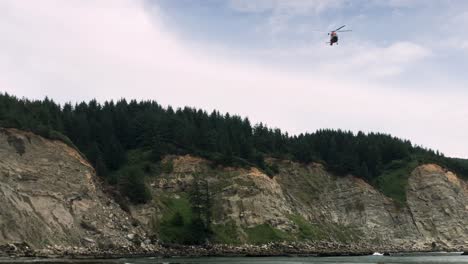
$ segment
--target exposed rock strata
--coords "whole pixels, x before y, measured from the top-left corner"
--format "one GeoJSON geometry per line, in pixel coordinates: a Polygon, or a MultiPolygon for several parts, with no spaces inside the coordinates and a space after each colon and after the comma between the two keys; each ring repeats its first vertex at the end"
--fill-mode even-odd
{"type": "Polygon", "coordinates": [[[103,193],[99,184],[96,179],[94,170],[85,159],[80,156],[78,152],[61,142],[47,140],[33,134],[11,129],[0,129],[0,244],[10,244],[22,242],[27,242],[32,248],[63,247],[76,248],[83,247],[90,248],[131,247],[135,242],[127,238],[127,234],[137,234],[142,238],[144,234],[142,229],[132,225],[131,217],[126,213],[112,200],[103,193]]]}
{"type": "Polygon", "coordinates": [[[407,193],[407,206],[401,207],[362,180],[353,176],[337,177],[329,173],[319,164],[303,165],[287,161],[278,161],[279,173],[272,178],[255,169],[211,168],[208,161],[190,156],[166,158],[173,161],[174,170],[151,178],[148,183],[155,197],[151,203],[131,208],[132,215],[124,211],[109,197],[103,192],[92,167],[78,152],[61,142],[47,140],[33,134],[11,129],[0,129],[0,246],[0,252],[20,252],[24,255],[35,253],[41,255],[88,255],[100,253],[104,254],[158,253],[163,255],[180,254],[229,254],[236,255],[298,253],[323,254],[327,252],[365,252],[379,249],[384,251],[459,250],[468,249],[468,184],[452,173],[436,165],[429,164],[418,167],[409,177],[407,193]],[[294,217],[302,219],[320,231],[306,243],[274,243],[263,246],[231,246],[215,245],[204,248],[162,248],[149,239],[154,224],[165,213],[161,198],[179,199],[190,189],[194,178],[201,176],[207,178],[212,192],[214,225],[234,224],[240,241],[248,241],[247,229],[264,224],[294,235],[300,233],[300,227],[294,217]]]}
{"type": "Polygon", "coordinates": [[[361,244],[376,248],[422,251],[441,250],[460,250],[468,247],[468,184],[454,174],[436,165],[431,164],[420,166],[410,175],[407,193],[407,206],[402,207],[361,179],[353,176],[337,177],[329,173],[320,164],[303,165],[283,160],[279,165],[280,173],[271,178],[256,169],[211,169],[208,161],[187,156],[174,158],[174,173],[164,174],[152,181],[153,191],[155,195],[154,203],[136,209],[134,213],[144,219],[150,209],[154,212],[161,212],[164,208],[158,208],[159,197],[164,196],[180,197],[183,192],[189,189],[195,175],[200,174],[207,178],[213,190],[214,224],[236,223],[240,239],[247,237],[244,230],[265,223],[291,234],[298,233],[299,226],[293,220],[291,216],[299,216],[322,231],[316,240],[340,243],[361,244]]]}

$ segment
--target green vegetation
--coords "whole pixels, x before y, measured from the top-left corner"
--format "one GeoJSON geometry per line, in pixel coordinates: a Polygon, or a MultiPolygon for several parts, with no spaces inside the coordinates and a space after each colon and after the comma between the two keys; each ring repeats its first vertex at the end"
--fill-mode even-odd
{"type": "Polygon", "coordinates": [[[417,166],[418,162],[413,160],[409,162],[407,161],[394,161],[385,169],[381,175],[376,178],[374,183],[383,194],[397,202],[398,205],[403,206],[406,202],[406,190],[408,182],[408,179],[411,173],[417,166]]]}
{"type": "Polygon", "coordinates": [[[270,242],[289,241],[294,240],[293,236],[283,231],[274,228],[267,224],[261,224],[263,225],[258,225],[254,227],[245,229],[245,231],[248,237],[247,243],[252,244],[265,244],[270,242]]]}
{"type": "Polygon", "coordinates": [[[235,224],[231,222],[227,222],[229,223],[223,224],[212,225],[213,237],[213,242],[217,243],[228,244],[234,245],[241,244],[241,242],[239,238],[240,236],[238,232],[237,228],[235,224]]]}
{"type": "Polygon", "coordinates": [[[145,203],[151,199],[151,193],[145,184],[143,171],[139,170],[132,167],[121,171],[119,178],[119,185],[122,192],[125,195],[130,199],[130,201],[136,204],[145,203]]]}
{"type": "Polygon", "coordinates": [[[413,145],[408,141],[377,133],[355,133],[339,130],[319,130],[314,133],[308,133],[291,136],[278,129],[272,129],[262,124],[252,125],[248,119],[215,111],[210,114],[204,111],[187,107],[174,110],[172,107],[165,108],[153,101],[109,101],[101,104],[94,100],[73,105],[68,103],[61,106],[49,99],[34,101],[14,97],[7,94],[0,94],[0,127],[13,127],[34,132],[49,138],[60,139],[79,149],[95,167],[98,174],[111,184],[120,184],[130,199],[135,202],[146,201],[131,193],[143,190],[140,178],[134,181],[129,179],[130,175],[141,177],[140,173],[118,173],[123,167],[133,167],[143,171],[145,175],[153,175],[160,171],[168,173],[174,168],[170,162],[160,164],[161,159],[168,154],[192,154],[212,160],[215,165],[234,166],[256,166],[272,176],[278,172],[278,168],[273,164],[265,164],[264,156],[289,159],[305,163],[313,161],[325,164],[327,168],[338,175],[353,174],[361,177],[371,183],[377,183],[383,191],[403,201],[400,193],[404,184],[404,177],[392,173],[389,168],[396,161],[404,161],[409,165],[412,161],[425,162],[434,162],[447,167],[463,176],[468,176],[468,160],[446,158],[438,152],[413,145]],[[131,156],[141,155],[138,159],[131,156]],[[133,184],[127,188],[124,184],[133,184]],[[395,187],[390,187],[395,180],[395,187]]]}
{"type": "Polygon", "coordinates": [[[362,236],[362,234],[357,228],[353,228],[351,227],[338,224],[333,224],[335,225],[326,225],[324,229],[324,232],[331,233],[334,238],[339,241],[344,243],[348,243],[352,242],[359,241],[362,236]]]}
{"type": "Polygon", "coordinates": [[[297,225],[299,229],[299,233],[297,234],[297,238],[300,240],[309,240],[311,241],[323,239],[325,235],[323,231],[317,225],[313,225],[301,216],[299,215],[290,215],[289,218],[292,221],[297,225]]]}
{"type": "Polygon", "coordinates": [[[155,226],[155,233],[159,234],[162,241],[166,243],[191,244],[194,239],[191,235],[190,225],[193,217],[190,202],[185,194],[179,198],[162,198],[163,203],[166,209],[161,220],[160,224],[155,226]]]}
{"type": "Polygon", "coordinates": [[[173,162],[172,160],[168,160],[163,163],[161,163],[161,167],[162,171],[163,172],[168,174],[173,172],[174,167],[173,166],[173,162]]]}
{"type": "Polygon", "coordinates": [[[299,230],[298,234],[296,234],[298,240],[320,241],[321,240],[332,238],[341,242],[346,243],[356,241],[363,235],[356,229],[347,226],[335,224],[327,224],[317,223],[313,224],[309,222],[300,215],[290,215],[289,218],[292,221],[298,226],[299,230]]]}
{"type": "Polygon", "coordinates": [[[161,198],[165,209],[163,216],[159,224],[155,224],[154,231],[159,234],[162,241],[166,243],[189,244],[202,244],[211,239],[213,233],[211,221],[211,198],[209,192],[209,187],[207,182],[196,178],[190,192],[178,198],[161,198]]]}

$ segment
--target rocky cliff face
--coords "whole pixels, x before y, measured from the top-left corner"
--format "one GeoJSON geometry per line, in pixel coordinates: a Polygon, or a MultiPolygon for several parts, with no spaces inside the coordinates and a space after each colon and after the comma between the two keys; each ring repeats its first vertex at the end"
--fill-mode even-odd
{"type": "Polygon", "coordinates": [[[407,191],[408,201],[408,206],[418,235],[423,238],[432,240],[443,245],[450,246],[462,245],[467,249],[468,237],[468,186],[466,182],[460,179],[450,171],[446,171],[436,165],[426,165],[420,167],[415,170],[409,180],[409,186],[407,191]]]}
{"type": "Polygon", "coordinates": [[[158,203],[162,196],[177,199],[187,192],[194,177],[200,173],[207,177],[212,191],[214,225],[234,224],[241,242],[248,242],[249,229],[266,224],[289,235],[292,240],[305,239],[313,241],[326,241],[360,245],[370,248],[377,248],[389,250],[424,250],[459,249],[468,248],[468,200],[467,183],[452,173],[436,165],[426,165],[418,167],[410,176],[407,192],[407,206],[402,207],[362,180],[353,176],[337,177],[329,173],[320,164],[303,165],[287,161],[274,161],[279,164],[280,172],[272,178],[255,169],[212,169],[206,161],[188,156],[173,158],[174,172],[157,176],[151,183],[155,197],[152,204],[135,209],[135,214],[144,220],[149,215],[160,217],[164,214],[164,206],[158,203]]]}
{"type": "Polygon", "coordinates": [[[213,168],[208,161],[190,156],[168,157],[162,162],[171,162],[173,169],[148,178],[154,198],[149,204],[132,207],[131,214],[124,212],[111,198],[104,194],[92,168],[78,152],[61,142],[47,140],[35,135],[12,129],[0,129],[0,244],[26,242],[35,248],[44,248],[51,245],[58,245],[62,247],[120,248],[144,247],[147,234],[155,233],[158,237],[158,227],[167,215],[174,212],[168,205],[186,200],[195,178],[207,179],[211,196],[214,233],[219,236],[229,226],[228,233],[239,243],[252,243],[252,235],[258,235],[258,228],[268,226],[288,241],[307,241],[313,243],[337,243],[377,249],[400,250],[468,249],[468,184],[452,173],[436,165],[431,164],[418,167],[409,177],[407,191],[407,205],[402,207],[362,180],[353,176],[337,177],[329,173],[319,164],[302,165],[294,162],[271,160],[279,166],[279,172],[271,178],[256,169],[213,168]]]}
{"type": "Polygon", "coordinates": [[[143,231],[133,226],[129,215],[121,210],[119,206],[102,192],[100,185],[96,182],[95,171],[89,164],[78,152],[61,142],[47,140],[33,134],[11,129],[0,129],[0,244],[25,242],[35,249],[48,247],[65,248],[126,247],[130,247],[134,244],[128,237],[143,236],[143,231]]]}

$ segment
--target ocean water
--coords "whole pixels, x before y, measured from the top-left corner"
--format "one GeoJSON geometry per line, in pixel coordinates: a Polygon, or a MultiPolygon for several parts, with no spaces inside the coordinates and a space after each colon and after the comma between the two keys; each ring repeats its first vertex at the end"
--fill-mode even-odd
{"type": "Polygon", "coordinates": [[[458,264],[468,264],[468,256],[459,256],[439,254],[437,255],[424,255],[402,256],[371,256],[349,257],[256,257],[251,257],[247,258],[235,257],[187,258],[134,258],[106,260],[78,260],[42,259],[0,259],[0,263],[29,263],[42,264],[51,263],[56,264],[60,263],[67,264],[220,264],[222,263],[233,264],[322,264],[341,263],[345,264],[367,264],[371,263],[378,264],[407,264],[405,263],[420,264],[426,263],[433,264],[441,264],[445,263],[458,264]]]}

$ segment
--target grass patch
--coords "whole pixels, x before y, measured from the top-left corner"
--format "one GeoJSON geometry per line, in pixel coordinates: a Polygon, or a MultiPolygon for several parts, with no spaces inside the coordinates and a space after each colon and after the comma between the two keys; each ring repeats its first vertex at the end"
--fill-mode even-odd
{"type": "Polygon", "coordinates": [[[295,239],[289,234],[283,231],[274,228],[267,224],[261,224],[263,225],[258,225],[254,227],[245,229],[245,231],[248,237],[248,243],[253,244],[265,244],[271,242],[290,241],[295,239]]]}
{"type": "Polygon", "coordinates": [[[412,171],[419,165],[417,161],[406,162],[408,161],[395,161],[390,164],[384,171],[384,172],[375,179],[375,184],[380,191],[386,196],[391,198],[400,206],[404,206],[406,203],[406,190],[408,183],[408,179],[412,171]]]}
{"type": "Polygon", "coordinates": [[[359,241],[363,235],[360,231],[355,228],[352,227],[339,224],[330,224],[326,225],[327,230],[332,234],[335,239],[343,243],[348,243],[352,242],[359,241]]]}
{"type": "Polygon", "coordinates": [[[240,235],[235,224],[233,222],[229,222],[225,224],[222,224],[212,225],[212,230],[214,235],[213,238],[213,242],[217,243],[235,245],[241,244],[240,238],[239,240],[240,235]]]}
{"type": "Polygon", "coordinates": [[[192,213],[191,206],[190,202],[188,198],[188,195],[184,193],[180,193],[178,198],[172,197],[161,197],[161,201],[165,209],[163,213],[162,221],[168,220],[170,219],[177,213],[181,214],[184,219],[188,221],[191,221],[192,217],[192,213]]]}
{"type": "Polygon", "coordinates": [[[316,225],[314,225],[310,223],[300,215],[290,215],[288,218],[292,221],[293,221],[296,226],[298,226],[299,232],[297,235],[297,239],[300,240],[309,240],[311,241],[320,240],[326,237],[323,231],[316,225]]]}
{"type": "Polygon", "coordinates": [[[188,194],[183,194],[178,198],[167,198],[162,197],[163,203],[166,207],[163,211],[163,216],[159,223],[154,226],[153,231],[154,233],[159,234],[161,241],[165,243],[176,244],[182,244],[189,245],[202,244],[211,238],[212,232],[206,229],[205,223],[194,215],[188,194]]]}
{"type": "Polygon", "coordinates": [[[297,240],[302,241],[306,240],[311,241],[317,241],[333,239],[342,242],[347,243],[357,241],[362,237],[362,233],[355,228],[339,224],[310,223],[300,215],[290,215],[288,218],[292,221],[298,226],[299,232],[296,234],[297,240]]]}
{"type": "Polygon", "coordinates": [[[154,226],[154,232],[159,234],[162,242],[169,243],[185,244],[191,240],[190,233],[190,224],[192,220],[192,214],[191,205],[188,199],[187,195],[183,194],[178,198],[161,197],[161,202],[165,208],[163,211],[163,215],[159,223],[154,226]]]}

